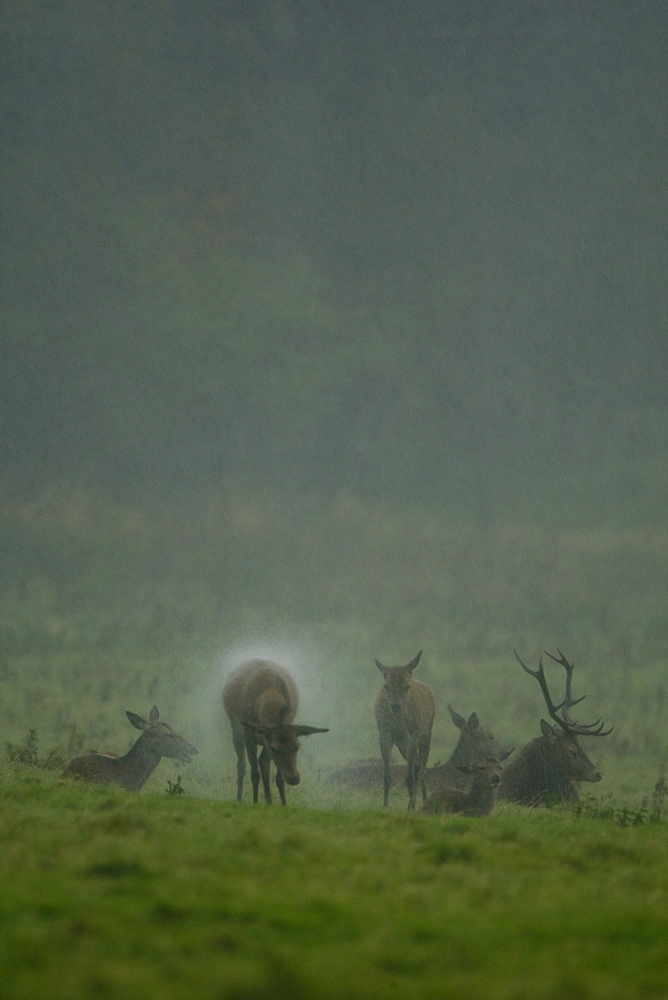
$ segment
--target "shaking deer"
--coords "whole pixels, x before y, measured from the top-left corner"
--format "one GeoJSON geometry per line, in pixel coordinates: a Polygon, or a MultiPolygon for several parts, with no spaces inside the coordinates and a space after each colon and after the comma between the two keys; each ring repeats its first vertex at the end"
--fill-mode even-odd
{"type": "Polygon", "coordinates": [[[504,762],[513,750],[501,754],[500,757],[490,756],[482,761],[466,765],[457,765],[460,771],[471,776],[471,784],[467,790],[454,787],[443,786],[430,793],[420,812],[432,814],[445,813],[461,814],[468,816],[482,816],[491,814],[495,805],[504,762]]]}
{"type": "Polygon", "coordinates": [[[604,730],[601,720],[587,724],[580,724],[571,718],[569,711],[586,697],[572,699],[571,688],[574,664],[567,661],[559,649],[558,658],[546,652],[551,659],[563,666],[566,672],[565,698],[560,704],[555,705],[549,693],[541,656],[537,671],[526,667],[515,650],[515,656],[525,672],[538,680],[549,714],[555,725],[551,725],[541,718],[540,724],[542,735],[523,747],[516,758],[503,773],[499,791],[499,798],[529,806],[540,806],[552,801],[579,802],[579,794],[573,782],[599,782],[601,774],[581,748],[578,737],[601,737],[609,734],[612,729],[604,730]]]}
{"type": "Polygon", "coordinates": [[[426,798],[425,772],[430,750],[432,728],[435,715],[434,699],[428,687],[411,676],[421,657],[421,651],[405,666],[389,667],[375,661],[384,678],[384,684],[376,700],[374,712],[379,733],[380,749],[383,765],[383,806],[388,805],[391,782],[391,750],[395,744],[407,763],[406,783],[409,797],[408,810],[414,810],[418,786],[422,792],[423,802],[426,798]]]}
{"type": "Polygon", "coordinates": [[[128,791],[139,791],[164,756],[187,763],[198,753],[197,749],[173,731],[169,725],[160,721],[157,706],[152,707],[148,721],[129,711],[125,712],[131,724],[142,732],[133,746],[124,756],[118,757],[112,754],[91,752],[75,758],[65,767],[62,776],[93,783],[118,785],[128,791]]]}
{"type": "Polygon", "coordinates": [[[298,786],[300,778],[296,760],[300,737],[329,731],[328,729],[293,724],[299,701],[298,689],[291,675],[284,667],[267,660],[253,659],[242,664],[229,676],[223,691],[223,706],[231,722],[233,743],[237,757],[237,802],[242,799],[246,754],[250,764],[254,804],[258,801],[259,782],[261,778],[266,804],[272,804],[270,781],[270,760],[275,764],[275,780],[282,805],[286,804],[285,785],[298,786]],[[258,746],[261,750],[258,760],[258,746]]]}

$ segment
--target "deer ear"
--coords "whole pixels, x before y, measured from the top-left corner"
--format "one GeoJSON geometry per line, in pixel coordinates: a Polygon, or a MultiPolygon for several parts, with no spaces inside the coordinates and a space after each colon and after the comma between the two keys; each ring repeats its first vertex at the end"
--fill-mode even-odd
{"type": "Polygon", "coordinates": [[[460,715],[448,704],[448,708],[453,722],[458,728],[463,729],[466,724],[465,719],[460,715]]]}
{"type": "Polygon", "coordinates": [[[149,721],[152,723],[156,723],[159,719],[159,712],[156,705],[154,705],[151,710],[149,717],[149,721]]]}
{"type": "Polygon", "coordinates": [[[417,666],[421,656],[423,650],[420,650],[416,656],[407,665],[407,669],[414,670],[417,666]]]}
{"type": "Polygon", "coordinates": [[[479,721],[476,713],[474,711],[470,716],[468,720],[468,726],[471,730],[476,731],[479,729],[479,721]]]}
{"type": "Polygon", "coordinates": [[[379,661],[376,658],[375,662],[378,669],[384,674],[386,673],[386,672],[389,668],[385,666],[379,661]]]}
{"type": "Polygon", "coordinates": [[[329,731],[329,729],[300,725],[296,725],[292,727],[297,736],[307,736],[316,733],[324,733],[329,731]]]}
{"type": "Polygon", "coordinates": [[[549,738],[553,738],[555,735],[553,728],[543,719],[541,719],[540,722],[541,731],[544,737],[549,738]]]}
{"type": "Polygon", "coordinates": [[[131,724],[136,728],[140,730],[146,730],[149,725],[145,720],[136,714],[126,710],[126,715],[131,724]]]}

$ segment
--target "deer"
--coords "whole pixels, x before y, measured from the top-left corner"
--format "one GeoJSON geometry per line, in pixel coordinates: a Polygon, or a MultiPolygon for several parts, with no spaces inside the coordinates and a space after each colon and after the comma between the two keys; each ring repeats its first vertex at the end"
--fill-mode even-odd
{"type": "Polygon", "coordinates": [[[431,690],[421,682],[414,680],[412,675],[419,662],[422,650],[407,665],[388,667],[376,660],[376,665],[383,675],[384,683],[376,700],[374,713],[379,733],[380,750],[383,763],[383,806],[388,807],[391,780],[391,750],[395,744],[407,763],[406,782],[408,793],[408,810],[415,810],[417,788],[421,789],[423,801],[427,798],[425,771],[429,756],[433,723],[435,715],[435,705],[431,690]]]}
{"type": "Polygon", "coordinates": [[[233,743],[237,758],[237,802],[242,800],[247,755],[250,765],[253,796],[253,804],[258,802],[259,783],[262,779],[265,802],[271,806],[270,761],[275,765],[275,780],[282,806],[286,805],[285,785],[296,786],[301,782],[297,764],[297,753],[299,749],[299,737],[328,732],[327,728],[292,724],[300,701],[297,686],[287,669],[269,660],[253,659],[241,664],[230,675],[223,689],[223,705],[231,723],[233,743]]]}
{"type": "Polygon", "coordinates": [[[490,731],[482,727],[475,712],[471,713],[467,721],[448,704],[448,708],[453,722],[460,730],[460,736],[451,757],[446,763],[436,765],[427,771],[427,787],[438,788],[443,786],[469,788],[472,782],[473,772],[470,767],[488,759],[497,759],[504,761],[511,752],[505,753],[490,731]]]}
{"type": "Polygon", "coordinates": [[[557,649],[558,657],[544,651],[554,661],[564,667],[566,674],[565,697],[557,706],[553,703],[547,684],[541,655],[537,670],[531,670],[521,659],[515,649],[515,656],[524,671],[538,681],[550,717],[555,725],[540,719],[541,735],[523,747],[513,762],[503,771],[499,791],[499,799],[533,807],[556,801],[575,803],[579,801],[579,793],[573,782],[599,782],[602,776],[580,746],[579,737],[604,737],[613,729],[604,730],[604,723],[599,719],[592,723],[581,724],[571,718],[569,710],[584,700],[585,695],[574,700],[571,690],[574,662],[569,663],[561,651],[557,649]]]}
{"type": "MultiPolygon", "coordinates": [[[[488,756],[501,756],[503,749],[490,732],[480,725],[477,714],[473,711],[466,720],[449,705],[447,705],[453,724],[460,729],[459,739],[448,762],[425,768],[425,780],[427,789],[443,786],[459,786],[466,788],[470,786],[471,778],[470,773],[461,772],[460,765],[468,765],[484,759],[488,756]]],[[[383,761],[379,758],[366,758],[352,762],[332,773],[328,778],[329,782],[340,786],[363,790],[373,788],[383,776],[383,761]]],[[[405,782],[407,767],[403,765],[392,763],[391,768],[391,788],[405,782]]]]}
{"type": "Polygon", "coordinates": [[[504,762],[512,752],[512,749],[497,756],[489,756],[472,764],[456,765],[460,771],[471,777],[470,786],[466,789],[449,786],[441,786],[431,793],[419,811],[429,814],[448,813],[470,816],[483,816],[490,815],[495,805],[504,762]]]}
{"type": "Polygon", "coordinates": [[[198,754],[198,750],[175,732],[169,725],[160,721],[158,709],[154,704],[150,712],[148,721],[128,710],[126,715],[131,724],[142,732],[131,748],[123,757],[110,753],[90,752],[72,759],[63,771],[62,776],[92,783],[117,785],[128,791],[139,791],[156,768],[162,757],[171,758],[188,764],[192,757],[198,754]]]}

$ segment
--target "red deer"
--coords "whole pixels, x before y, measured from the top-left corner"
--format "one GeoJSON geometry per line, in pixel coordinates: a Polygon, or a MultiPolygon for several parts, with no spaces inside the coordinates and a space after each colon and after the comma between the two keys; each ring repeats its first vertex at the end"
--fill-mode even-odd
{"type": "Polygon", "coordinates": [[[408,810],[414,810],[417,790],[421,788],[423,800],[426,799],[425,771],[430,751],[432,729],[435,713],[434,699],[428,687],[422,683],[413,679],[412,674],[418,664],[421,654],[421,650],[412,661],[405,666],[388,667],[375,661],[384,678],[384,684],[376,700],[374,712],[378,728],[383,769],[384,806],[388,805],[391,776],[391,752],[395,744],[407,763],[406,783],[409,797],[408,810]]]}
{"type": "Polygon", "coordinates": [[[259,782],[261,777],[266,804],[271,804],[270,773],[270,760],[274,763],[276,770],[275,779],[282,805],[286,805],[285,784],[296,786],[300,781],[296,760],[299,744],[298,737],[327,732],[328,729],[292,724],[299,702],[298,688],[286,668],[270,661],[255,659],[242,663],[228,678],[223,691],[223,706],[231,722],[233,742],[237,757],[237,802],[242,800],[246,753],[250,764],[254,804],[258,801],[259,782]],[[258,759],[258,746],[262,748],[258,759]]]}
{"type": "Polygon", "coordinates": [[[458,765],[459,770],[471,776],[471,784],[467,790],[454,787],[443,786],[430,793],[420,812],[432,814],[445,813],[461,814],[468,816],[481,816],[491,814],[495,804],[504,762],[513,750],[503,753],[499,757],[493,756],[469,765],[458,765]]]}
{"type": "Polygon", "coordinates": [[[569,710],[585,698],[572,699],[571,686],[574,664],[567,661],[559,649],[559,659],[546,652],[549,657],[566,669],[565,699],[558,705],[554,705],[548,689],[541,657],[537,671],[530,670],[522,661],[515,650],[515,656],[525,672],[538,680],[550,717],[556,723],[553,727],[541,718],[540,724],[542,735],[523,747],[514,761],[504,770],[499,791],[499,798],[528,806],[538,806],[554,801],[579,802],[579,794],[573,782],[579,781],[598,782],[602,776],[583,751],[577,738],[581,736],[606,736],[612,729],[604,731],[601,720],[588,724],[579,724],[570,717],[569,710]]]}
{"type": "Polygon", "coordinates": [[[63,776],[93,783],[115,784],[129,791],[139,791],[164,756],[187,763],[198,753],[197,749],[173,731],[169,725],[160,721],[157,706],[152,707],[148,721],[127,710],[126,715],[133,726],[142,732],[130,750],[123,756],[91,752],[75,758],[64,769],[63,776]]]}

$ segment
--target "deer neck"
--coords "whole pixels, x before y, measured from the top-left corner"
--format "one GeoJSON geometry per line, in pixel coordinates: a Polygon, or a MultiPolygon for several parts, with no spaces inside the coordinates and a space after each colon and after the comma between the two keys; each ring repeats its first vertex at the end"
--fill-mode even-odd
{"type": "Polygon", "coordinates": [[[573,786],[570,777],[565,773],[561,762],[546,742],[544,737],[539,737],[528,746],[533,750],[527,756],[533,767],[533,782],[541,786],[542,793],[548,795],[555,795],[562,797],[569,795],[573,790],[573,786]]]}
{"type": "Polygon", "coordinates": [[[460,739],[456,745],[448,762],[454,765],[469,764],[474,760],[476,756],[472,747],[467,745],[460,739]]]}
{"type": "Polygon", "coordinates": [[[125,787],[131,790],[137,790],[142,787],[150,775],[154,771],[161,759],[161,754],[151,746],[149,741],[143,733],[128,752],[122,757],[114,761],[114,765],[122,771],[126,777],[123,783],[125,787]]]}
{"type": "Polygon", "coordinates": [[[472,810],[481,815],[485,815],[491,812],[494,806],[497,796],[499,786],[491,784],[487,779],[480,781],[474,781],[469,792],[469,803],[472,810]]]}

